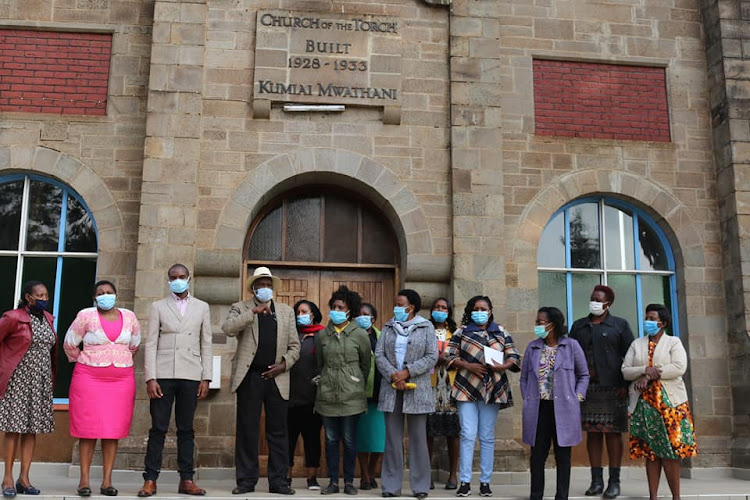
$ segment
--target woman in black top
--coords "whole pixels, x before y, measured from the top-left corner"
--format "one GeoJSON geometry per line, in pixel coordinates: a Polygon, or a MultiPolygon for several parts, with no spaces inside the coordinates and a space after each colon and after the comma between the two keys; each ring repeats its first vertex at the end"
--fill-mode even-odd
{"type": "Polygon", "coordinates": [[[321,416],[314,411],[317,387],[314,380],[319,374],[315,352],[315,335],[325,327],[321,325],[322,315],[315,303],[305,300],[300,300],[294,306],[296,321],[300,342],[300,358],[290,370],[290,392],[288,418],[289,458],[289,473],[287,481],[291,484],[291,478],[295,452],[299,435],[302,434],[307,472],[307,490],[320,490],[321,488],[317,481],[317,473],[320,465],[321,449],[320,433],[322,425],[321,416]]]}
{"type": "Polygon", "coordinates": [[[615,299],[614,291],[609,287],[597,284],[591,295],[588,316],[578,320],[572,325],[569,337],[578,341],[586,356],[589,367],[590,381],[585,400],[581,406],[583,430],[587,432],[587,449],[591,466],[592,483],[585,494],[589,496],[602,495],[610,500],[620,495],[620,470],[623,452],[622,433],[628,430],[627,400],[628,386],[621,373],[622,362],[634,337],[626,320],[610,314],[609,310],[615,299]],[[605,439],[609,460],[609,478],[606,490],[603,481],[602,456],[605,439]]]}

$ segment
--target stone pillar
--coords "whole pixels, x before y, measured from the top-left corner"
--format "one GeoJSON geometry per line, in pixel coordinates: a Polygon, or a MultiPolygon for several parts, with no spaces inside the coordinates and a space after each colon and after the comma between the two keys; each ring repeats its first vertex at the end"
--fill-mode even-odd
{"type": "Polygon", "coordinates": [[[709,82],[718,195],[721,225],[728,331],[731,398],[733,402],[731,460],[733,468],[750,469],[750,355],[750,337],[748,330],[750,315],[750,79],[750,0],[702,0],[701,6],[706,43],[709,82]]]}
{"type": "Polygon", "coordinates": [[[192,269],[194,265],[194,246],[196,234],[196,208],[198,197],[198,173],[200,158],[200,123],[202,108],[203,67],[207,9],[205,0],[184,1],[156,0],[154,7],[153,37],[147,107],[147,118],[140,214],[140,225],[136,280],[136,298],[135,309],[139,317],[147,317],[149,304],[166,293],[166,270],[173,263],[180,262],[192,269]]]}
{"type": "MultiPolygon", "coordinates": [[[[452,185],[453,195],[453,246],[454,258],[453,291],[456,308],[456,319],[460,320],[465,303],[473,296],[482,294],[491,297],[496,321],[500,324],[506,324],[506,278],[505,241],[503,234],[505,212],[503,196],[501,98],[507,78],[500,69],[505,63],[498,49],[497,34],[506,5],[500,2],[477,2],[473,0],[454,0],[452,4],[450,53],[452,185]]],[[[501,411],[498,420],[495,458],[496,470],[509,471],[527,470],[524,451],[514,438],[520,426],[518,411],[501,411]]]]}

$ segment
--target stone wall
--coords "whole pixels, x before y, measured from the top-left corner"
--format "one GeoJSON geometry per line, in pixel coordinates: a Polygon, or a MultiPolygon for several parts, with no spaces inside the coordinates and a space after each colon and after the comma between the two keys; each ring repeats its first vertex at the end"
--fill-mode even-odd
{"type": "MultiPolygon", "coordinates": [[[[491,296],[505,326],[516,336],[518,346],[523,350],[529,338],[538,304],[536,258],[540,234],[553,213],[567,202],[587,194],[610,194],[641,207],[654,217],[668,234],[677,259],[682,337],[689,349],[692,400],[701,450],[695,465],[728,466],[731,407],[725,326],[724,291],[715,179],[711,149],[710,121],[704,49],[697,1],[666,2],[651,0],[611,4],[594,0],[543,2],[482,2],[454,0],[451,21],[452,133],[455,243],[454,292],[457,303],[479,292],[491,296]],[[536,58],[662,66],[666,67],[672,143],[562,138],[534,135],[532,60],[536,58]]],[[[498,437],[520,436],[520,404],[512,411],[501,412],[498,437]]]]}
{"type": "Polygon", "coordinates": [[[722,233],[723,261],[725,278],[729,352],[729,367],[731,390],[724,398],[732,416],[732,430],[731,457],[733,467],[750,469],[750,373],[747,366],[750,361],[750,338],[748,330],[750,291],[747,287],[747,278],[750,274],[747,262],[750,248],[747,230],[750,225],[750,209],[747,202],[750,190],[748,175],[750,168],[750,69],[750,1],[704,0],[701,4],[706,41],[706,53],[711,91],[710,97],[717,182],[717,192],[722,233]]]}

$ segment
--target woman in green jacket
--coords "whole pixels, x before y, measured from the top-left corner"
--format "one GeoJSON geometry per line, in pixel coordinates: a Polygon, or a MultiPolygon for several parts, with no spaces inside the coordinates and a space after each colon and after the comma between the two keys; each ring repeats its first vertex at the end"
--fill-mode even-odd
{"type": "Polygon", "coordinates": [[[339,447],[342,441],[344,448],[343,466],[344,476],[344,493],[352,495],[359,493],[353,484],[356,458],[356,438],[358,417],[367,409],[366,386],[371,364],[371,349],[368,334],[351,319],[360,312],[361,300],[359,294],[342,285],[338,290],[333,293],[329,301],[330,321],[326,328],[316,339],[316,354],[318,365],[321,371],[316,400],[315,411],[323,416],[323,423],[325,431],[325,451],[330,480],[329,485],[320,492],[324,495],[338,493],[339,447]]]}

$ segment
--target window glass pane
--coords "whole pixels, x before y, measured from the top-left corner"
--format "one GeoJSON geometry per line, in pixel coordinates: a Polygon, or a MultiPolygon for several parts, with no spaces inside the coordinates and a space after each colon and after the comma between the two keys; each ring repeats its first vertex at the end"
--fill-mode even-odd
{"type": "Polygon", "coordinates": [[[54,185],[38,181],[31,181],[29,193],[29,217],[26,249],[33,251],[57,251],[59,237],[62,196],[62,189],[54,185]]]}
{"type": "Polygon", "coordinates": [[[251,239],[248,251],[248,259],[255,260],[262,260],[277,261],[281,260],[282,213],[282,208],[280,206],[273,210],[259,223],[254,232],[251,239]]]}
{"type": "Polygon", "coordinates": [[[358,207],[356,203],[347,199],[325,197],[324,245],[324,262],[357,263],[358,223],[358,207]]]}
{"type": "Polygon", "coordinates": [[[52,306],[54,302],[57,261],[57,257],[25,257],[23,261],[22,285],[28,281],[33,280],[41,281],[47,287],[49,295],[49,301],[48,312],[53,313],[52,306]]]}
{"type": "Polygon", "coordinates": [[[600,260],[600,244],[598,214],[598,205],[595,203],[586,203],[571,207],[569,213],[571,257],[571,264],[573,268],[597,269],[601,267],[600,260]]]}
{"type": "Polygon", "coordinates": [[[72,196],[68,196],[67,205],[65,239],[65,251],[70,252],[97,252],[97,240],[93,222],[91,215],[79,201],[72,196]]]}
{"type": "Polygon", "coordinates": [[[363,263],[376,264],[396,264],[394,249],[396,242],[394,237],[386,226],[383,220],[374,214],[363,209],[363,236],[362,240],[363,247],[362,251],[363,259],[363,263]]]}
{"type": "Polygon", "coordinates": [[[622,275],[608,274],[608,285],[615,291],[615,301],[611,308],[612,314],[626,319],[628,322],[634,335],[638,336],[638,306],[636,300],[636,279],[634,275],[622,275]]]}
{"type": "Polygon", "coordinates": [[[665,251],[657,235],[650,226],[648,226],[644,220],[639,218],[639,240],[640,262],[640,269],[649,270],[669,270],[667,256],[665,251]]]}
{"type": "Polygon", "coordinates": [[[538,279],[539,301],[539,307],[556,307],[561,310],[566,318],[566,323],[569,327],[571,323],[567,317],[566,273],[544,272],[538,272],[538,279]]]}
{"type": "Polygon", "coordinates": [[[320,262],[320,197],[306,198],[288,199],[287,204],[287,215],[286,254],[285,259],[289,261],[299,261],[320,262]]]}
{"type": "MultiPolygon", "coordinates": [[[[642,275],[641,280],[642,296],[643,302],[642,306],[644,316],[646,306],[653,303],[664,305],[671,313],[675,313],[672,309],[670,285],[670,277],[666,276],[648,275],[642,275]]],[[[674,334],[671,326],[667,331],[668,334],[674,334]]]]}
{"type": "Polygon", "coordinates": [[[565,244],[564,221],[564,213],[560,212],[548,223],[543,232],[540,240],[538,252],[538,267],[546,267],[565,268],[565,244]]]}
{"type": "Polygon", "coordinates": [[[616,208],[604,204],[604,226],[606,237],[605,256],[607,269],[620,270],[626,269],[631,270],[635,269],[634,260],[633,229],[633,223],[632,216],[616,208]]]}
{"type": "Polygon", "coordinates": [[[15,256],[0,256],[0,283],[3,286],[0,286],[0,315],[7,311],[15,308],[14,299],[16,276],[17,262],[18,258],[15,256]]]}
{"type": "Polygon", "coordinates": [[[23,191],[23,180],[0,184],[0,250],[14,250],[18,249],[23,191]]]}
{"type": "MultiPolygon", "coordinates": [[[[96,259],[64,258],[61,278],[60,301],[57,320],[57,324],[59,339],[63,338],[79,310],[92,305],[92,288],[96,278],[96,259]]],[[[61,398],[67,398],[74,365],[74,363],[69,363],[63,351],[62,342],[58,342],[57,375],[54,393],[54,397],[61,398]]]]}
{"type": "Polygon", "coordinates": [[[572,273],[572,290],[573,312],[573,321],[580,318],[589,316],[589,305],[590,299],[594,286],[600,284],[600,274],[580,274],[572,273]]]}

